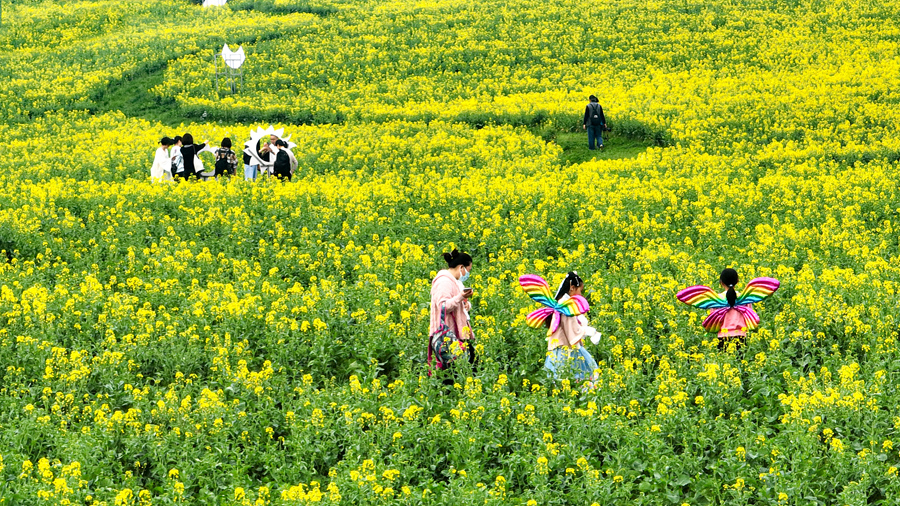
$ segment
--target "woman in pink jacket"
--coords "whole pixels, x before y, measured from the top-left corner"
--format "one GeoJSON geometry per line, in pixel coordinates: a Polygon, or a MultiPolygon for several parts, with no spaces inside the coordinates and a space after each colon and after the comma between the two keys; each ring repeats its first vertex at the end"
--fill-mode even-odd
{"type": "Polygon", "coordinates": [[[474,363],[474,350],[471,342],[474,338],[468,317],[469,301],[473,294],[473,290],[464,286],[472,270],[472,256],[454,250],[450,253],[444,253],[443,257],[447,263],[448,268],[438,272],[432,282],[430,310],[431,314],[429,336],[434,337],[442,328],[442,305],[443,307],[443,325],[456,336],[459,342],[444,342],[445,346],[440,351],[436,348],[442,345],[433,339],[429,339],[428,362],[431,366],[434,360],[437,369],[445,369],[449,364],[447,358],[462,353],[464,349],[468,354],[469,363],[474,363]]]}

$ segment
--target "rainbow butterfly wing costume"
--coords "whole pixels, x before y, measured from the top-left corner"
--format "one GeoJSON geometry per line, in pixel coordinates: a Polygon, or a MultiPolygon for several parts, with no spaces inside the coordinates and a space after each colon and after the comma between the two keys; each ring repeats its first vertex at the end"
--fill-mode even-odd
{"type": "Polygon", "coordinates": [[[579,316],[589,311],[589,305],[586,299],[579,295],[573,296],[562,302],[555,300],[548,284],[542,277],[536,275],[528,274],[520,277],[519,282],[525,293],[535,301],[544,306],[528,314],[526,318],[526,325],[538,329],[548,318],[552,318],[547,336],[552,335],[559,327],[562,316],[579,316]]]}
{"type": "Polygon", "coordinates": [[[737,298],[733,307],[729,305],[728,301],[710,288],[705,286],[692,286],[679,291],[676,295],[677,299],[686,304],[702,309],[712,310],[702,323],[703,328],[709,332],[719,332],[722,328],[727,313],[732,309],[738,311],[744,319],[745,329],[750,330],[757,329],[759,322],[759,316],[750,305],[761,301],[774,293],[779,288],[780,283],[777,279],[765,277],[751,279],[743,293],[737,298]]]}

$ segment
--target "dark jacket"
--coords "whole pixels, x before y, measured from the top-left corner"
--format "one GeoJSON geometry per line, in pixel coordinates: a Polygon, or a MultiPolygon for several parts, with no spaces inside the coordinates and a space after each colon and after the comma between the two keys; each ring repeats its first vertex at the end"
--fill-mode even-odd
{"type": "Polygon", "coordinates": [[[274,164],[274,173],[277,175],[291,175],[291,167],[290,158],[286,150],[283,148],[278,151],[274,164]]]}
{"type": "Polygon", "coordinates": [[[606,124],[606,120],[603,111],[602,107],[599,103],[591,102],[586,107],[584,117],[583,126],[600,126],[606,124]],[[591,121],[591,117],[593,112],[599,112],[598,116],[599,116],[600,123],[595,125],[591,121]]]}
{"type": "Polygon", "coordinates": [[[216,150],[215,175],[218,176],[225,174],[231,175],[235,175],[237,163],[236,155],[230,148],[220,148],[216,150]]]}
{"type": "Polygon", "coordinates": [[[196,155],[206,147],[206,144],[191,144],[193,145],[182,146],[181,151],[184,161],[184,166],[185,178],[195,174],[194,157],[196,155]]]}

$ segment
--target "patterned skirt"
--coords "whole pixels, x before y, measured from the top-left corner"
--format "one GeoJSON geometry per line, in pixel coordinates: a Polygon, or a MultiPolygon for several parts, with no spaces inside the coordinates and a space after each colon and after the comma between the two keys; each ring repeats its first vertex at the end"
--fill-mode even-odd
{"type": "Polygon", "coordinates": [[[553,379],[558,380],[569,378],[578,381],[596,381],[595,372],[598,367],[596,362],[584,346],[571,347],[565,346],[560,346],[547,352],[547,356],[544,366],[549,372],[553,379]]]}

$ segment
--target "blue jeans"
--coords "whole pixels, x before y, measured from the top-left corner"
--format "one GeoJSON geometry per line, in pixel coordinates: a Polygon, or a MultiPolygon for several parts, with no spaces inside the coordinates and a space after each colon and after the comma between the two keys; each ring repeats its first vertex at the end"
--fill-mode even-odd
{"type": "Polygon", "coordinates": [[[603,146],[602,132],[605,125],[595,126],[588,125],[587,129],[589,148],[591,150],[595,149],[595,141],[598,148],[603,146]]]}
{"type": "Polygon", "coordinates": [[[245,180],[250,181],[255,180],[257,176],[258,165],[250,165],[244,164],[244,172],[245,180]]]}

